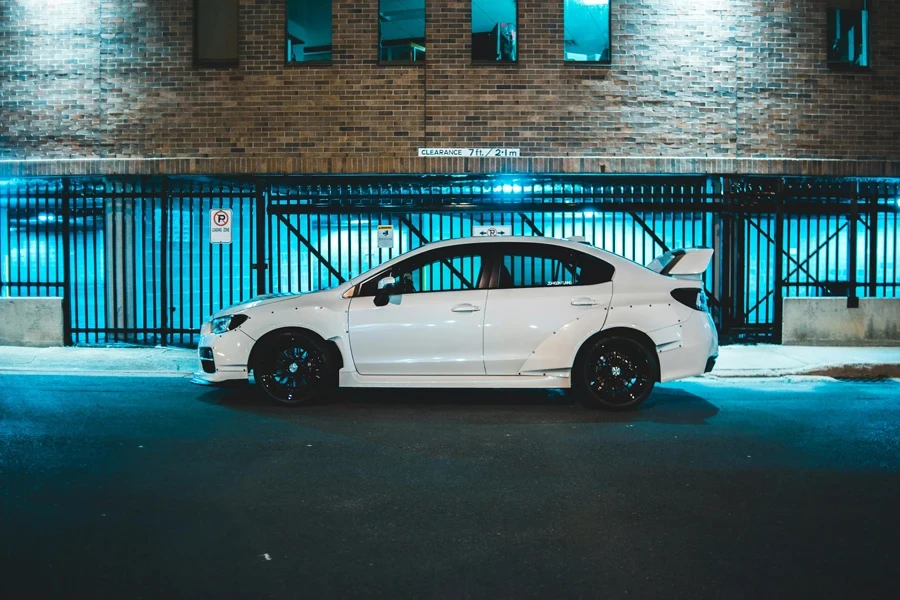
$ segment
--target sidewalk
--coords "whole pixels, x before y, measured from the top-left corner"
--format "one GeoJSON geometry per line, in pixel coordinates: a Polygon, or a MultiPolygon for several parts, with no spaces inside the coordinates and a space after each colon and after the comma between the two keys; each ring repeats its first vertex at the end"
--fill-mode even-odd
{"type": "MultiPolygon", "coordinates": [[[[706,377],[775,377],[793,375],[819,375],[846,378],[900,378],[900,347],[821,347],[762,345],[734,345],[721,347],[716,368],[706,377]]],[[[195,350],[181,348],[109,347],[73,347],[31,348],[0,346],[0,373],[88,374],[189,376],[199,367],[195,350]]]]}

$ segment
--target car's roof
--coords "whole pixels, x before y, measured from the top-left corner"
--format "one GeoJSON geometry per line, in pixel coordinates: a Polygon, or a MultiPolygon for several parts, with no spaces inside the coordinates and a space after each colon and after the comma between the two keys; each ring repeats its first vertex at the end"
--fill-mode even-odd
{"type": "Polygon", "coordinates": [[[592,246],[580,241],[565,239],[541,237],[537,236],[486,236],[482,237],[464,237],[431,242],[422,247],[430,249],[448,246],[462,245],[476,243],[490,243],[519,242],[569,246],[577,246],[583,248],[592,246]]]}
{"type": "Polygon", "coordinates": [[[354,278],[350,283],[354,284],[366,279],[373,271],[388,268],[394,263],[414,256],[420,253],[436,249],[465,245],[478,244],[507,243],[526,243],[538,245],[549,245],[577,250],[596,256],[610,263],[616,268],[632,269],[636,268],[646,270],[643,266],[620,256],[593,246],[582,241],[534,236],[486,236],[484,237],[464,237],[431,242],[397,256],[386,262],[354,278]]]}
{"type": "Polygon", "coordinates": [[[415,252],[460,245],[502,243],[523,243],[549,245],[564,247],[590,253],[605,259],[612,256],[611,260],[621,260],[631,264],[635,264],[625,258],[596,247],[578,239],[565,239],[534,236],[487,236],[483,237],[465,237],[439,241],[429,243],[403,255],[408,256],[415,252]]]}

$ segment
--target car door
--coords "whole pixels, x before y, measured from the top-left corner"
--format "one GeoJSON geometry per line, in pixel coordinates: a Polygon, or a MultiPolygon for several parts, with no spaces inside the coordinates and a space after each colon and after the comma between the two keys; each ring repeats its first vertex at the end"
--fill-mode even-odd
{"type": "Polygon", "coordinates": [[[589,312],[608,308],[611,299],[613,267],[600,259],[577,250],[555,245],[524,242],[493,244],[494,280],[489,291],[485,319],[485,367],[487,375],[515,375],[536,348],[562,326],[589,312]]]}
{"type": "Polygon", "coordinates": [[[474,245],[459,245],[429,251],[400,262],[363,283],[351,301],[349,311],[349,339],[354,362],[359,373],[365,375],[452,375],[463,376],[484,375],[483,352],[483,324],[487,295],[488,275],[482,273],[485,260],[474,245]],[[395,277],[398,282],[384,306],[377,306],[374,301],[379,280],[387,276],[395,277]]]}

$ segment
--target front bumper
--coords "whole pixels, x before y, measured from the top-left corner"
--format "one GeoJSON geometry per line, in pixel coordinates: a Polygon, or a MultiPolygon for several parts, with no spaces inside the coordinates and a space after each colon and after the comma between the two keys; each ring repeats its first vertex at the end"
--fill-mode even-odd
{"type": "Polygon", "coordinates": [[[204,333],[201,337],[198,347],[198,358],[200,369],[193,374],[192,382],[202,385],[215,385],[247,381],[249,377],[249,357],[254,341],[239,329],[220,334],[204,333]]]}

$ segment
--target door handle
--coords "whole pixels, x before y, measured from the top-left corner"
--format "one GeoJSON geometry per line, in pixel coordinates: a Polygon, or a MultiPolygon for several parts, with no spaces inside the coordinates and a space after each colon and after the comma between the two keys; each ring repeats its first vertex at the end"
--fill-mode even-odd
{"type": "Polygon", "coordinates": [[[481,308],[477,306],[467,303],[456,305],[451,308],[451,311],[455,312],[464,313],[476,312],[481,310],[481,308]]]}
{"type": "Polygon", "coordinates": [[[572,300],[570,305],[577,306],[594,306],[598,304],[597,300],[587,297],[580,297],[572,300]]]}

